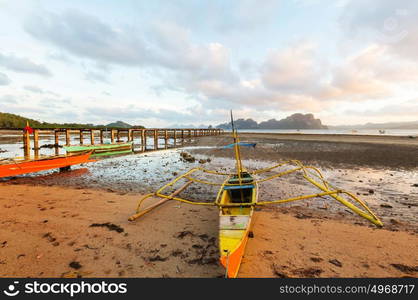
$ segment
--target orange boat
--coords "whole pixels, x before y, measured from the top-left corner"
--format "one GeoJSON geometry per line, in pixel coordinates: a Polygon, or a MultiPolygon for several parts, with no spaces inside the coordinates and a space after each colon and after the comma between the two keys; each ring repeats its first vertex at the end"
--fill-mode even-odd
{"type": "Polygon", "coordinates": [[[14,160],[10,159],[0,160],[0,178],[13,176],[36,172],[45,170],[54,169],[58,168],[63,169],[70,167],[71,165],[75,165],[88,162],[90,156],[92,152],[88,152],[86,153],[71,155],[51,156],[47,157],[30,160],[31,159],[21,160],[14,160]]]}

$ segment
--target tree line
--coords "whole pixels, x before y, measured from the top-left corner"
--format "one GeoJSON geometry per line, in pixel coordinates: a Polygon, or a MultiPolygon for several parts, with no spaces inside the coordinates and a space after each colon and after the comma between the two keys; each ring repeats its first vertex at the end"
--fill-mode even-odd
{"type": "MultiPolygon", "coordinates": [[[[31,127],[40,129],[45,128],[78,128],[95,129],[114,128],[118,128],[117,123],[114,123],[107,125],[81,124],[77,123],[54,123],[42,122],[32,119],[23,117],[15,114],[7,113],[0,112],[0,128],[24,128],[28,122],[31,127]]],[[[128,128],[145,128],[139,124],[138,126],[131,126],[128,128]]],[[[126,126],[122,128],[127,128],[126,126]]]]}

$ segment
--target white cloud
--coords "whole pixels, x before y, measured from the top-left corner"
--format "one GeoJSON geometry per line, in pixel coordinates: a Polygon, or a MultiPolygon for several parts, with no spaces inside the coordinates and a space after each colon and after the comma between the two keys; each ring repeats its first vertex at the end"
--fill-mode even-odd
{"type": "Polygon", "coordinates": [[[145,63],[147,59],[145,45],[136,32],[130,31],[124,28],[114,28],[103,22],[98,18],[92,15],[76,10],[67,10],[62,14],[50,13],[43,10],[41,14],[29,16],[25,24],[25,30],[34,37],[52,44],[77,56],[84,57],[108,63],[114,63],[127,66],[145,63]]]}
{"type": "Polygon", "coordinates": [[[29,85],[27,86],[22,87],[26,90],[34,93],[43,94],[46,92],[40,88],[36,86],[31,86],[29,85]]]}
{"type": "Polygon", "coordinates": [[[282,50],[275,50],[270,52],[267,57],[262,68],[262,72],[261,76],[264,83],[267,87],[276,90],[287,90],[295,92],[305,92],[319,83],[320,75],[320,65],[315,61],[314,52],[314,47],[311,43],[301,42],[294,46],[292,46],[282,50]]]}
{"type": "Polygon", "coordinates": [[[12,54],[7,55],[0,53],[0,65],[10,70],[21,73],[31,73],[40,75],[48,77],[51,76],[51,72],[44,65],[35,63],[30,60],[30,59],[22,57],[18,57],[12,54]]]}
{"type": "Polygon", "coordinates": [[[5,74],[0,72],[0,86],[2,86],[9,85],[11,82],[10,78],[5,74]]]}
{"type": "Polygon", "coordinates": [[[1,96],[0,99],[0,103],[3,104],[17,104],[18,102],[17,98],[15,96],[8,94],[1,96]]]}

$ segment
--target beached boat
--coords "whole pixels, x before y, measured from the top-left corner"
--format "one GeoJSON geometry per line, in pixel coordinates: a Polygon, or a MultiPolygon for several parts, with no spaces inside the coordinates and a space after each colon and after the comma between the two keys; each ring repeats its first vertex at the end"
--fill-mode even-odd
{"type": "Polygon", "coordinates": [[[118,143],[108,144],[88,145],[64,146],[64,149],[69,153],[80,153],[88,151],[92,151],[92,157],[108,156],[115,155],[120,155],[125,154],[132,153],[133,149],[132,146],[134,142],[129,142],[127,143],[118,143]]]}
{"type": "Polygon", "coordinates": [[[254,178],[248,172],[241,172],[241,181],[239,177],[234,175],[229,178],[227,182],[233,184],[241,183],[241,185],[224,186],[220,202],[219,225],[219,241],[220,261],[227,271],[227,276],[232,278],[236,277],[239,269],[249,235],[254,207],[257,201],[257,187],[254,183],[254,178]]]}
{"type": "Polygon", "coordinates": [[[377,226],[383,226],[382,222],[373,213],[366,204],[353,194],[333,186],[323,178],[322,174],[317,168],[310,166],[304,166],[301,162],[294,160],[286,161],[264,169],[249,171],[243,167],[241,160],[240,146],[255,147],[254,143],[240,142],[233,120],[231,111],[231,118],[233,143],[222,148],[234,148],[236,167],[234,173],[224,173],[199,167],[192,169],[176,178],[155,192],[146,195],[140,199],[135,214],[130,217],[130,222],[135,220],[168,201],[173,200],[194,205],[217,206],[219,210],[219,252],[220,262],[225,268],[225,276],[231,278],[237,277],[248,239],[251,235],[251,226],[255,206],[279,204],[308,199],[331,197],[355,213],[371,222],[377,226]],[[259,184],[294,173],[301,175],[308,182],[320,190],[317,194],[302,195],[291,198],[268,201],[259,201],[258,194],[259,184]],[[216,199],[212,202],[199,202],[179,197],[178,195],[193,183],[204,184],[210,186],[220,186],[216,199]],[[141,208],[146,200],[154,197],[163,199],[145,208],[141,208]],[[211,182],[206,179],[212,176],[223,176],[223,181],[211,182]],[[177,184],[186,181],[183,185],[176,189],[177,184]],[[169,190],[173,191],[167,194],[169,190]]]}
{"type": "Polygon", "coordinates": [[[91,154],[91,152],[85,152],[80,154],[73,154],[57,156],[52,156],[33,159],[23,159],[19,160],[15,159],[4,159],[0,160],[0,178],[20,175],[30,173],[53,169],[65,169],[71,166],[88,162],[91,154]]]}

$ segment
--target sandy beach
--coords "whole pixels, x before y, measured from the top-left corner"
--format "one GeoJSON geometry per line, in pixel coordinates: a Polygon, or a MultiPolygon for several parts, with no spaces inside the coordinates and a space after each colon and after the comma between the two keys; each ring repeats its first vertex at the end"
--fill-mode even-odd
{"type": "Polygon", "coordinates": [[[139,195],[123,195],[103,191],[57,187],[33,186],[1,184],[0,241],[0,276],[5,277],[163,277],[212,277],[222,275],[222,269],[217,263],[216,226],[217,210],[169,203],[134,223],[129,222],[128,218],[135,210],[139,195]]]}
{"type": "MultiPolygon", "coordinates": [[[[218,265],[217,234],[217,208],[192,207],[170,202],[136,222],[128,222],[127,217],[134,211],[138,195],[125,195],[93,190],[37,186],[1,184],[2,194],[0,198],[2,204],[0,237],[0,276],[7,277],[216,277],[223,276],[223,269],[218,265]]],[[[256,212],[253,229],[254,238],[250,239],[239,276],[244,277],[392,277],[417,276],[418,236],[413,231],[389,226],[391,230],[356,224],[354,217],[343,220],[318,214],[314,211],[298,207],[291,209],[270,209],[256,212]]]]}
{"type": "MultiPolygon", "coordinates": [[[[108,182],[104,173],[96,173],[95,168],[108,168],[117,173],[119,162],[126,168],[136,155],[94,163],[64,174],[55,173],[4,180],[0,184],[0,277],[223,277],[224,271],[218,262],[218,213],[215,207],[192,206],[171,201],[135,222],[129,222],[128,217],[133,214],[140,196],[174,177],[173,173],[199,164],[178,165],[178,152],[155,152],[137,155],[143,160],[132,161],[136,168],[131,171],[144,175],[160,167],[152,161],[154,155],[164,166],[162,173],[148,175],[146,185],[140,185],[139,179],[131,177],[108,182]]],[[[249,240],[239,277],[418,277],[418,230],[416,216],[418,204],[417,170],[418,162],[418,140],[409,137],[330,136],[251,134],[242,134],[242,140],[258,142],[256,149],[243,149],[243,155],[251,166],[259,166],[279,160],[296,159],[325,169],[326,174],[345,188],[359,192],[386,224],[381,230],[342,209],[328,207],[321,200],[317,206],[301,202],[294,205],[256,209],[253,228],[254,237],[249,240]]],[[[233,155],[228,149],[204,148],[208,146],[224,145],[230,142],[230,136],[200,138],[186,151],[198,157],[210,157],[212,162],[204,164],[205,168],[218,167],[233,155]]],[[[260,195],[266,198],[287,196],[291,192],[303,192],[303,184],[294,178],[268,187],[260,195]]]]}

